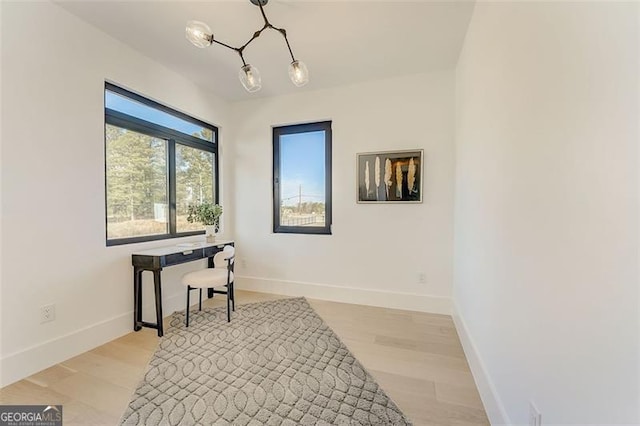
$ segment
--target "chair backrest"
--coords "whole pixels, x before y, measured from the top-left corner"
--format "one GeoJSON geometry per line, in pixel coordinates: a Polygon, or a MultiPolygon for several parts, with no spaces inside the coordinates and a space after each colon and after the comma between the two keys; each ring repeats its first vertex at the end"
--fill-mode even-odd
{"type": "Polygon", "coordinates": [[[228,265],[234,263],[235,249],[233,246],[227,245],[223,250],[219,252],[214,255],[214,268],[227,268],[228,265]],[[230,261],[230,263],[227,262],[228,258],[230,261]]]}

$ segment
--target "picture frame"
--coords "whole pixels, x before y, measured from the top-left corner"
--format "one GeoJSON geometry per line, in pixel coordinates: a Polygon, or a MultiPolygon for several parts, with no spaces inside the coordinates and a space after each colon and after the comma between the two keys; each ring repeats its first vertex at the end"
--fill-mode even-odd
{"type": "Polygon", "coordinates": [[[357,189],[357,203],[422,203],[423,163],[423,150],[418,148],[413,150],[403,150],[357,153],[356,175],[357,189]]]}

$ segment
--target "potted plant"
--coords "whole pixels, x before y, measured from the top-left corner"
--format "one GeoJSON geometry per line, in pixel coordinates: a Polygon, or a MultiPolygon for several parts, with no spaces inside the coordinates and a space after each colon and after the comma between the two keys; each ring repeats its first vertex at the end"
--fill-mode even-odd
{"type": "Polygon", "coordinates": [[[219,231],[220,219],[223,209],[221,205],[208,202],[204,202],[196,205],[188,205],[188,215],[187,219],[189,223],[199,222],[205,225],[205,233],[207,242],[211,242],[215,241],[215,236],[219,231]]]}

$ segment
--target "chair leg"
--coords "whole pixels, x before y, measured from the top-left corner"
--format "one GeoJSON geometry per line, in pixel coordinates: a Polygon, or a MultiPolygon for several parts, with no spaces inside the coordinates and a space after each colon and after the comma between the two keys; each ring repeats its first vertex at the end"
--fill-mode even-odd
{"type": "Polygon", "coordinates": [[[190,298],[190,290],[191,290],[190,286],[187,286],[187,290],[186,307],[186,327],[190,326],[189,325],[189,312],[190,302],[189,304],[190,298]]]}
{"type": "Polygon", "coordinates": [[[229,323],[230,321],[230,315],[231,308],[230,304],[231,304],[230,292],[228,288],[227,293],[227,318],[229,323]]]}
{"type": "Polygon", "coordinates": [[[234,283],[233,281],[230,285],[231,295],[232,307],[232,309],[235,313],[235,292],[234,283]]]}
{"type": "Polygon", "coordinates": [[[199,311],[203,310],[202,309],[202,288],[200,288],[199,291],[199,311]]]}

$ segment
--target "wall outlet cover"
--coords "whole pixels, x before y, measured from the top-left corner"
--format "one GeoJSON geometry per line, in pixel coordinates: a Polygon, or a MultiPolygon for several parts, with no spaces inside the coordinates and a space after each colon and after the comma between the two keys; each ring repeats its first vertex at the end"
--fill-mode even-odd
{"type": "Polygon", "coordinates": [[[50,322],[51,321],[55,320],[55,306],[54,304],[50,304],[48,305],[42,306],[40,312],[40,323],[50,322]]]}

